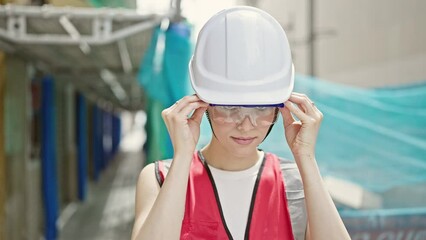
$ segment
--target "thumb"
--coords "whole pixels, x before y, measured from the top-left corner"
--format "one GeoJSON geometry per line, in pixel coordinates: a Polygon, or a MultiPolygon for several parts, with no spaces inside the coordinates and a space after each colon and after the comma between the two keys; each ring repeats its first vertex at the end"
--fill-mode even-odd
{"type": "MultiPolygon", "coordinates": [[[[286,127],[292,124],[296,121],[292,115],[290,111],[287,107],[283,107],[285,108],[280,108],[280,111],[282,115],[284,123],[285,128],[286,127]]],[[[290,102],[289,104],[291,104],[290,102]]]]}
{"type": "Polygon", "coordinates": [[[204,113],[207,109],[207,107],[201,107],[197,109],[196,109],[190,118],[190,120],[192,120],[198,123],[199,124],[201,123],[202,115],[203,117],[204,113]]]}

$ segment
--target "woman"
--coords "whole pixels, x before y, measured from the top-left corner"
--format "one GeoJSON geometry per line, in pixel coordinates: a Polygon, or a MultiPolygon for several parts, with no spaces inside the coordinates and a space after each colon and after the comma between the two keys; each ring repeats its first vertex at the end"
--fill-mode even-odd
{"type": "Polygon", "coordinates": [[[163,111],[163,116],[173,144],[174,155],[172,160],[156,162],[145,167],[139,177],[136,196],[136,216],[132,239],[335,239],[350,239],[341,219],[322,181],[315,158],[315,146],[318,132],[323,115],[306,95],[293,92],[294,70],[287,38],[277,21],[261,10],[249,7],[236,7],[219,12],[208,21],[198,36],[197,45],[190,64],[191,82],[196,94],[185,97],[163,111]],[[266,138],[280,114],[283,118],[286,139],[294,157],[294,163],[258,149],[258,145],[266,138]],[[196,147],[200,133],[200,122],[206,112],[213,133],[209,144],[196,152],[196,147]]]}

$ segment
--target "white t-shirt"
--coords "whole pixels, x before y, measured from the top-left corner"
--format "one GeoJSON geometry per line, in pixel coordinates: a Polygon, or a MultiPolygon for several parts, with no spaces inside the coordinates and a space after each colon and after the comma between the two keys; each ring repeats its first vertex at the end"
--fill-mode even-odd
{"type": "Polygon", "coordinates": [[[231,234],[235,240],[244,239],[245,232],[248,218],[250,205],[254,187],[257,176],[262,161],[261,157],[256,164],[248,169],[241,171],[226,171],[215,168],[209,165],[209,168],[212,174],[215,183],[226,224],[231,234]]]}

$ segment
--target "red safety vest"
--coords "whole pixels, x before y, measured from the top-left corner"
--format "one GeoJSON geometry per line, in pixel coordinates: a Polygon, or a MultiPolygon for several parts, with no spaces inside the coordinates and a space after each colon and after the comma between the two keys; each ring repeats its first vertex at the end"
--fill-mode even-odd
{"type": "MultiPolygon", "coordinates": [[[[279,162],[277,156],[266,152],[255,183],[244,239],[257,240],[294,240],[285,192],[285,188],[279,162]]],[[[226,225],[215,184],[210,171],[204,160],[195,152],[192,162],[189,176],[184,217],[181,230],[181,239],[188,240],[211,240],[234,239],[226,225]]],[[[159,160],[156,173],[161,185],[164,180],[165,174],[165,170],[164,163],[159,160]]]]}

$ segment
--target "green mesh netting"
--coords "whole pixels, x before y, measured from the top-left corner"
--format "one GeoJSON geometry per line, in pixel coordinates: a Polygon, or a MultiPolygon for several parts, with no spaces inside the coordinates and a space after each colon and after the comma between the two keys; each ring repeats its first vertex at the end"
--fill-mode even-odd
{"type": "MultiPolygon", "coordinates": [[[[330,175],[356,183],[369,190],[377,192],[385,191],[396,186],[422,182],[426,182],[426,81],[415,85],[378,89],[362,89],[337,84],[310,77],[297,75],[295,82],[295,91],[307,94],[324,114],[324,119],[321,127],[317,145],[317,159],[323,175],[330,175]]],[[[284,132],[281,117],[270,134],[260,148],[291,159],[293,159],[284,137],[284,132]]],[[[202,125],[202,134],[198,147],[205,145],[211,136],[209,123],[204,119],[202,125]]]]}
{"type": "MultiPolygon", "coordinates": [[[[426,182],[426,82],[405,86],[377,89],[364,89],[346,86],[310,77],[298,75],[295,81],[295,91],[308,94],[323,113],[324,117],[317,144],[317,159],[323,175],[329,175],[354,182],[371,191],[382,192],[396,186],[426,182]]],[[[189,93],[188,66],[191,50],[189,38],[190,26],[175,25],[167,31],[156,29],[150,47],[145,55],[138,78],[148,97],[148,141],[146,147],[149,162],[158,159],[172,157],[172,150],[166,129],[160,117],[162,109],[169,106],[181,97],[189,93]]],[[[284,137],[284,132],[281,117],[272,132],[260,147],[284,157],[292,158],[284,137]]],[[[198,147],[204,146],[211,138],[211,128],[204,118],[198,147]]]]}

